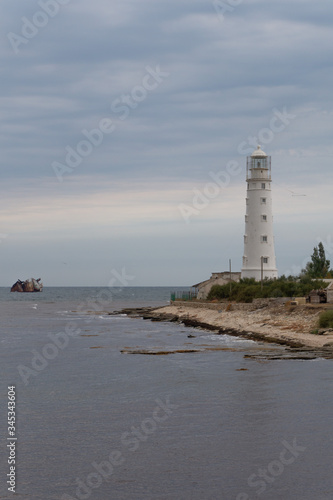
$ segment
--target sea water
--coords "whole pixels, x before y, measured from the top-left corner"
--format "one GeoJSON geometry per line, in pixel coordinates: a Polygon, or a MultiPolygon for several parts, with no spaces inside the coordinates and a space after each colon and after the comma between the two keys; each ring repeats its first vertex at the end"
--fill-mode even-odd
{"type": "Polygon", "coordinates": [[[333,498],[332,460],[333,456],[332,360],[261,360],[244,356],[258,352],[277,352],[283,359],[284,347],[255,342],[170,323],[153,322],[120,314],[112,315],[106,313],[128,307],[167,304],[173,289],[161,287],[143,288],[75,288],[45,288],[41,294],[10,294],[8,289],[0,289],[1,343],[1,464],[0,499],[12,499],[14,494],[7,489],[8,457],[7,394],[9,386],[16,386],[16,498],[31,500],[61,499],[132,500],[150,499],[163,500],[246,500],[253,499],[328,500],[333,498]]]}

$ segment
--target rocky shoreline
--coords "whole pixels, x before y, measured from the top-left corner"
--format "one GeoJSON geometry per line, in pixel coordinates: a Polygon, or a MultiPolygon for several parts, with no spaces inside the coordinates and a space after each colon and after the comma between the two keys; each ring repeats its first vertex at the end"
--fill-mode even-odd
{"type": "Polygon", "coordinates": [[[287,307],[283,304],[270,303],[252,304],[221,304],[177,302],[167,306],[155,308],[150,307],[136,308],[128,308],[114,313],[126,314],[130,317],[142,318],[146,320],[181,323],[186,326],[213,331],[219,335],[229,335],[246,339],[285,346],[287,352],[281,356],[263,354],[264,359],[314,359],[320,357],[333,360],[333,329],[319,330],[319,334],[310,333],[315,329],[319,314],[325,307],[301,306],[287,307]]]}

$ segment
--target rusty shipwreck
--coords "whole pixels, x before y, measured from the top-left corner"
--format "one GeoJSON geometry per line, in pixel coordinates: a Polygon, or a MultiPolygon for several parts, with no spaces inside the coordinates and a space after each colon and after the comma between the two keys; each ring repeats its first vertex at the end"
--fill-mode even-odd
{"type": "Polygon", "coordinates": [[[31,278],[24,281],[22,281],[18,279],[13,285],[11,288],[11,292],[41,292],[43,289],[43,285],[40,278],[37,279],[31,278]]]}

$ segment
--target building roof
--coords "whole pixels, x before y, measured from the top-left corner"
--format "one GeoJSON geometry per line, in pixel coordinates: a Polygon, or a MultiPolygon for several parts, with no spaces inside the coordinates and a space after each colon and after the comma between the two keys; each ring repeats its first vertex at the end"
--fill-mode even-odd
{"type": "MultiPolygon", "coordinates": [[[[193,288],[197,288],[203,286],[207,284],[216,282],[217,280],[221,280],[221,279],[229,283],[230,271],[224,271],[226,272],[222,272],[212,273],[211,277],[208,279],[193,285],[192,286],[193,288]]],[[[241,272],[232,271],[231,274],[233,276],[237,275],[239,277],[241,276],[241,272]]],[[[235,280],[230,280],[233,281],[235,280]]]]}
{"type": "Polygon", "coordinates": [[[210,282],[211,281],[211,277],[210,279],[205,280],[196,284],[192,285],[193,288],[197,288],[198,286],[203,285],[210,282]]]}
{"type": "Polygon", "coordinates": [[[262,150],[260,145],[258,145],[256,150],[252,153],[251,157],[254,158],[266,158],[267,156],[267,154],[262,150]]]}

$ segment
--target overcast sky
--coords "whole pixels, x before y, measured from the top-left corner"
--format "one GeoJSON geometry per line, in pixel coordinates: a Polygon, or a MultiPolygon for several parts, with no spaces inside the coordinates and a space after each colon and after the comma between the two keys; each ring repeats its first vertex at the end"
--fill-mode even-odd
{"type": "Polygon", "coordinates": [[[333,264],[332,205],[333,108],[332,103],[333,73],[333,4],[331,0],[218,0],[2,0],[0,4],[1,42],[1,203],[0,218],[1,286],[10,286],[17,278],[42,277],[45,286],[80,285],[108,285],[115,272],[127,271],[129,285],[191,285],[209,277],[212,272],[227,270],[229,257],[235,271],[240,269],[242,260],[246,187],[245,178],[246,157],[259,142],[272,159],[274,229],[278,274],[299,272],[309,258],[315,245],[322,241],[333,264]]]}

